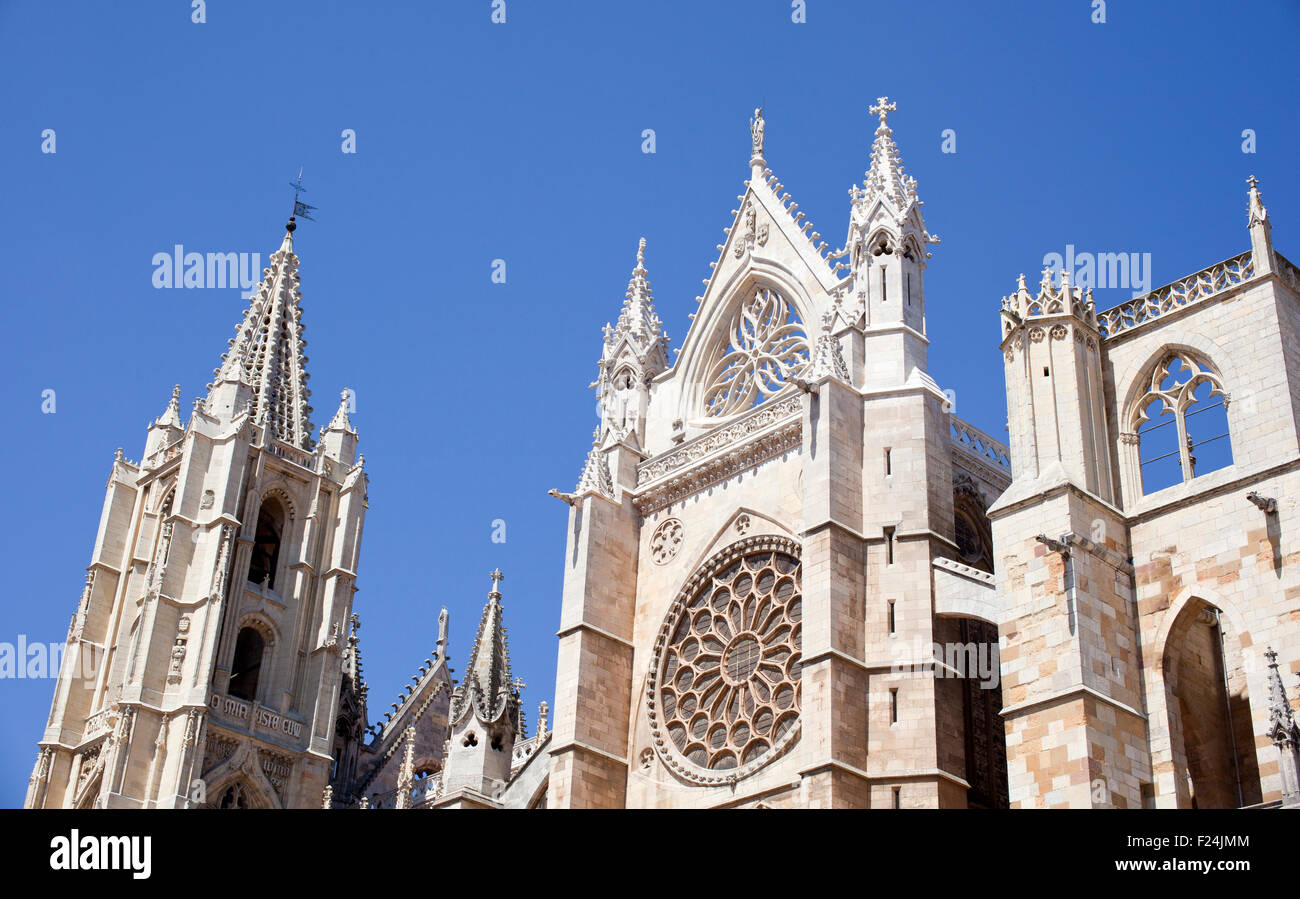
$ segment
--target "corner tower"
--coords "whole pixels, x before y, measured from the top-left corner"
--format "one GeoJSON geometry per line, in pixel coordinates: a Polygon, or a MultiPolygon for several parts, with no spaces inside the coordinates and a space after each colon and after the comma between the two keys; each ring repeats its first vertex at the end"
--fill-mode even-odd
{"type": "Polygon", "coordinates": [[[865,334],[866,382],[871,386],[888,387],[903,383],[915,371],[926,372],[928,341],[926,337],[924,275],[929,246],[941,242],[926,230],[915,179],[907,175],[886,117],[898,107],[883,96],[868,111],[879,119],[872,146],[870,166],[862,185],[850,188],[851,215],[844,251],[850,270],[852,309],[862,317],[865,334]]]}

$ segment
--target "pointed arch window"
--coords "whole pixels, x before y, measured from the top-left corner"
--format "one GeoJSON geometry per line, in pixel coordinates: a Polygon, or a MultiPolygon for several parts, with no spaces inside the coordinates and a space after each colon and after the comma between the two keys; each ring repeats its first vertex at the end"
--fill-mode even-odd
{"type": "Polygon", "coordinates": [[[260,632],[255,628],[246,626],[239,631],[236,642],[228,690],[229,695],[251,702],[256,700],[261,668],[265,652],[265,642],[260,632]]]}
{"type": "Polygon", "coordinates": [[[222,809],[243,809],[250,808],[241,784],[234,784],[225,790],[222,794],[217,806],[222,809]]]}
{"type": "Polygon", "coordinates": [[[274,588],[285,517],[279,503],[272,499],[263,503],[259,511],[251,557],[248,580],[256,584],[274,588]]]}
{"type": "Polygon", "coordinates": [[[1132,427],[1137,439],[1142,492],[1149,494],[1231,465],[1233,460],[1227,414],[1228,395],[1217,371],[1207,362],[1185,353],[1170,353],[1154,369],[1146,391],[1136,404],[1132,427]]]}
{"type": "Polygon", "coordinates": [[[786,299],[775,290],[760,285],[738,309],[727,331],[728,341],[708,375],[703,401],[706,417],[720,418],[742,413],[782,391],[806,370],[810,360],[809,341],[803,324],[786,299]]]}

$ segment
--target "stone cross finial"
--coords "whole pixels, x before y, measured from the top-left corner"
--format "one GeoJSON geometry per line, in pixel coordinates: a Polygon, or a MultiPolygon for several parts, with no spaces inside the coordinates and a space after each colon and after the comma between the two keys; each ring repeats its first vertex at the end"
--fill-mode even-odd
{"type": "Polygon", "coordinates": [[[646,239],[642,236],[639,241],[637,256],[637,269],[644,269],[644,258],[646,243],[646,239]]]}
{"type": "Polygon", "coordinates": [[[875,105],[870,106],[868,112],[873,115],[879,115],[880,127],[887,127],[887,117],[888,113],[897,110],[897,104],[889,101],[888,97],[883,96],[878,98],[875,105]]]}
{"type": "Polygon", "coordinates": [[[1253,174],[1248,177],[1248,184],[1251,190],[1257,190],[1258,183],[1258,179],[1253,174]]]}
{"type": "Polygon", "coordinates": [[[517,676],[511,681],[511,685],[516,693],[520,693],[527,685],[520,677],[517,676]]]}
{"type": "Polygon", "coordinates": [[[489,575],[493,583],[490,595],[500,596],[499,587],[499,582],[505,578],[499,568],[495,568],[489,575]]]}

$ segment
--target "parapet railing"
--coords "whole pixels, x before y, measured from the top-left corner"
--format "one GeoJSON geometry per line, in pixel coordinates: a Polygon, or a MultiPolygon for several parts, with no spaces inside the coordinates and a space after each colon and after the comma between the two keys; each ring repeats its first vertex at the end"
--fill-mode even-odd
{"type": "Polygon", "coordinates": [[[1011,465],[1008,447],[990,436],[954,415],[949,415],[951,435],[954,445],[994,465],[997,469],[1002,471],[1009,477],[1011,473],[1011,465]]]}
{"type": "Polygon", "coordinates": [[[1217,264],[1106,311],[1098,313],[1098,326],[1103,337],[1110,338],[1193,303],[1224,291],[1243,283],[1254,276],[1253,253],[1247,251],[1217,264]]]}

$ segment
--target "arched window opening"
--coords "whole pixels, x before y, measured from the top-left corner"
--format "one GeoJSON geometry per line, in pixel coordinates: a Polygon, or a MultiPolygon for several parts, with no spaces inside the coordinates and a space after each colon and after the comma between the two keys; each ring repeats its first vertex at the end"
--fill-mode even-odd
{"type": "Polygon", "coordinates": [[[218,803],[218,807],[224,809],[230,808],[245,809],[249,807],[241,785],[235,784],[224,791],[218,803]]]}
{"type": "Polygon", "coordinates": [[[1003,702],[1000,675],[999,634],[995,624],[971,618],[962,618],[957,621],[957,638],[962,649],[964,669],[961,673],[962,717],[965,757],[965,776],[968,784],[967,805],[971,808],[1009,808],[1005,726],[1001,713],[1003,702]]]}
{"type": "Polygon", "coordinates": [[[993,551],[990,525],[984,513],[970,502],[958,500],[954,507],[954,532],[960,560],[967,565],[993,574],[993,551]]]}
{"type": "Polygon", "coordinates": [[[255,701],[264,652],[264,641],[262,636],[254,627],[243,627],[237,637],[228,691],[230,695],[248,701],[255,701]]]}
{"type": "Polygon", "coordinates": [[[272,499],[262,504],[258,517],[254,545],[252,549],[248,580],[256,584],[274,588],[282,535],[284,517],[280,506],[272,499]]]}
{"type": "Polygon", "coordinates": [[[794,308],[778,291],[760,285],[737,310],[726,331],[727,342],[717,349],[717,359],[706,376],[703,398],[704,416],[712,418],[722,418],[740,414],[783,391],[803,375],[810,362],[809,340],[803,324],[794,308]]]}
{"type": "Polygon", "coordinates": [[[1219,609],[1195,599],[1182,609],[1170,630],[1161,664],[1170,726],[1170,748],[1175,771],[1174,791],[1179,808],[1237,808],[1262,802],[1262,792],[1241,641],[1219,609]]]}
{"type": "Polygon", "coordinates": [[[1227,396],[1219,376],[1209,365],[1180,354],[1170,354],[1154,369],[1148,389],[1138,402],[1133,425],[1138,439],[1139,467],[1143,494],[1149,494],[1231,465],[1233,461],[1227,416],[1227,396]]]}

